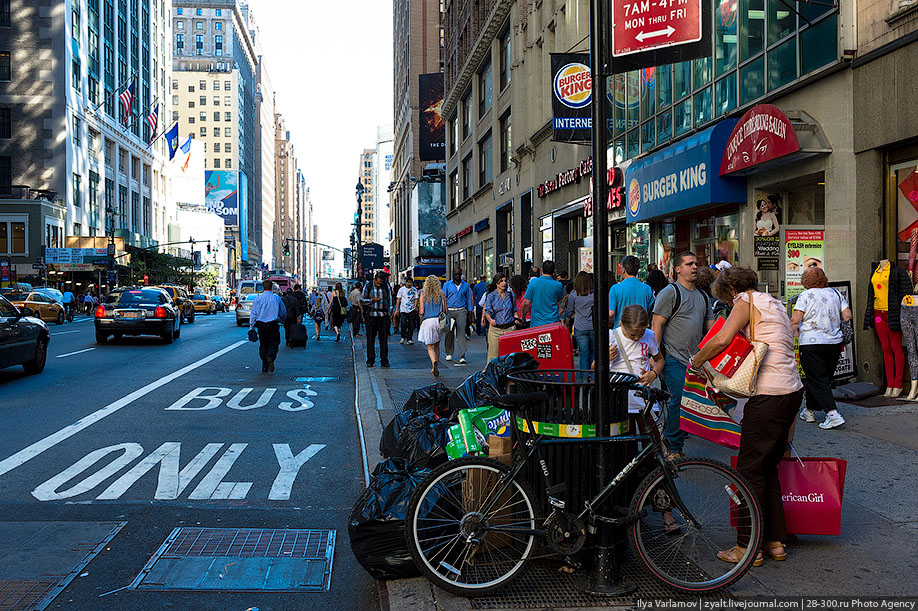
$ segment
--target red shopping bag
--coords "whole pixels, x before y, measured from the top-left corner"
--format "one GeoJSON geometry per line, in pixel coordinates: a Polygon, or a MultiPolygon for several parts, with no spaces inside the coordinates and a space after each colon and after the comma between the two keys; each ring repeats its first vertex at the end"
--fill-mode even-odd
{"type": "MultiPolygon", "coordinates": [[[[816,535],[839,535],[841,531],[841,510],[847,462],[843,459],[831,458],[804,457],[804,458],[784,458],[778,466],[787,532],[793,534],[816,535]]],[[[736,467],[737,457],[733,456],[731,460],[732,466],[736,467]]],[[[731,523],[735,523],[733,506],[731,508],[731,523]]]]}
{"type": "Polygon", "coordinates": [[[680,428],[687,433],[733,449],[739,449],[741,429],[740,425],[734,421],[729,412],[737,406],[737,400],[716,391],[705,378],[689,371],[686,374],[680,408],[680,428]]]}

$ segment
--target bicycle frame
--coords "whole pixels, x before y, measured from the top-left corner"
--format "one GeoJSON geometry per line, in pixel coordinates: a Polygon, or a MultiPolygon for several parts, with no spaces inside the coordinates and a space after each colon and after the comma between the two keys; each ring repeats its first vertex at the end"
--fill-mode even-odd
{"type": "MultiPolygon", "coordinates": [[[[604,502],[629,474],[652,455],[656,455],[657,461],[663,470],[665,486],[675,505],[681,512],[684,518],[694,527],[698,528],[698,523],[686,507],[674,484],[673,472],[663,454],[663,439],[650,414],[654,403],[648,400],[639,415],[642,427],[648,434],[595,438],[552,438],[546,439],[545,435],[532,434],[531,438],[526,441],[527,451],[524,460],[517,462],[502,479],[503,485],[497,494],[491,494],[489,500],[478,512],[486,514],[505,493],[527,463],[536,455],[541,469],[545,495],[549,501],[553,500],[549,491],[552,487],[549,470],[539,447],[545,445],[579,445],[605,443],[650,442],[611,480],[591,499],[584,502],[584,508],[576,515],[580,520],[588,519],[592,521],[596,515],[594,508],[604,502]]],[[[511,526],[490,526],[485,530],[540,536],[545,536],[548,532],[543,529],[524,529],[511,526]]],[[[511,414],[511,426],[517,438],[521,438],[515,415],[511,414]]],[[[524,416],[527,430],[535,430],[530,419],[524,416]]]]}

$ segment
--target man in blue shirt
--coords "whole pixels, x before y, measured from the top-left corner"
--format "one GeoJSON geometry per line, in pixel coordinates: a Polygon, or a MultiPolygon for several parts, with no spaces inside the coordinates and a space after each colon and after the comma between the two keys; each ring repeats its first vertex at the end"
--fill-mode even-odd
{"type": "Polygon", "coordinates": [[[547,259],[542,265],[540,277],[531,279],[527,288],[523,304],[522,317],[525,321],[526,314],[531,311],[530,328],[551,324],[560,321],[560,303],[565,293],[563,285],[552,277],[555,272],[555,265],[553,261],[547,259]]]}
{"type": "Polygon", "coordinates": [[[621,281],[610,288],[609,295],[609,317],[614,328],[619,327],[622,311],[629,305],[640,305],[647,311],[649,316],[653,311],[654,298],[652,289],[636,277],[639,269],[640,263],[637,257],[629,255],[622,260],[622,266],[624,270],[621,281]]]}
{"type": "Polygon", "coordinates": [[[249,324],[251,328],[257,328],[259,341],[259,352],[263,365],[262,372],[273,372],[280,342],[279,324],[286,318],[286,308],[281,298],[273,292],[273,283],[269,280],[263,280],[263,292],[257,296],[252,305],[249,324]]]}
{"type": "Polygon", "coordinates": [[[475,306],[475,321],[476,331],[479,336],[484,335],[484,331],[485,327],[482,324],[482,320],[483,306],[479,305],[488,288],[488,284],[486,281],[486,275],[482,274],[473,288],[473,294],[475,306]]]}
{"type": "Polygon", "coordinates": [[[469,315],[475,312],[475,304],[471,288],[462,278],[462,270],[458,266],[454,268],[451,282],[447,282],[443,288],[446,298],[449,316],[452,320],[450,328],[446,335],[445,344],[446,360],[450,361],[453,357],[454,346],[456,346],[457,360],[456,367],[467,364],[465,357],[467,342],[465,332],[468,325],[469,315]]]}

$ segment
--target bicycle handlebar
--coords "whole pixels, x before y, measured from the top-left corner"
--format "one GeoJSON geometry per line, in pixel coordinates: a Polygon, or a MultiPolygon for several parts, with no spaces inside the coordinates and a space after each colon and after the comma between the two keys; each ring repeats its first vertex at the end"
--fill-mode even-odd
{"type": "Polygon", "coordinates": [[[634,384],[629,387],[634,391],[636,395],[642,397],[647,402],[657,402],[664,403],[671,398],[671,394],[663,390],[636,384],[634,384]]]}

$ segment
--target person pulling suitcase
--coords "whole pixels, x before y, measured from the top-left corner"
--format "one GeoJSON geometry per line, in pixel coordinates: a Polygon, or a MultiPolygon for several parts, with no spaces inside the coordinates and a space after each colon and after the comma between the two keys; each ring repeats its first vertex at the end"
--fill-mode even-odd
{"type": "Polygon", "coordinates": [[[292,289],[288,288],[285,293],[282,299],[286,310],[286,316],[284,320],[284,325],[286,345],[291,347],[291,336],[293,326],[299,323],[301,313],[300,310],[299,302],[292,289]]]}

